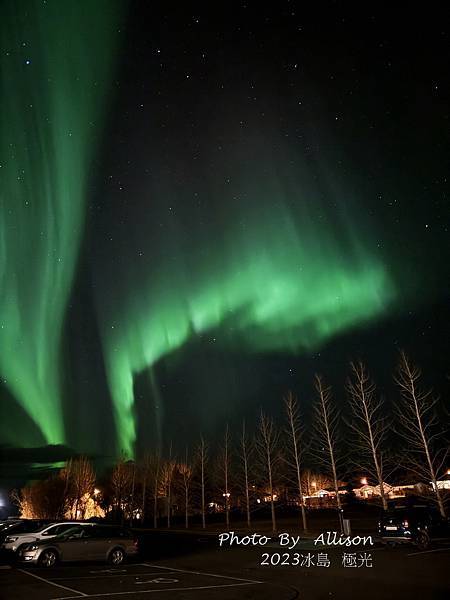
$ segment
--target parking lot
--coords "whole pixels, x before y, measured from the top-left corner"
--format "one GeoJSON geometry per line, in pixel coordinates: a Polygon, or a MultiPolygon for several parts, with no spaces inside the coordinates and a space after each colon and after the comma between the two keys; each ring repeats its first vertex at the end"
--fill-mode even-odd
{"type": "Polygon", "coordinates": [[[178,598],[195,598],[198,592],[214,592],[230,590],[235,588],[261,585],[262,581],[226,576],[219,573],[199,572],[144,563],[138,563],[115,568],[99,565],[61,566],[51,570],[45,569],[28,569],[16,568],[10,570],[10,582],[5,581],[9,577],[3,569],[3,598],[12,600],[26,596],[38,600],[56,600],[82,598],[119,597],[123,596],[136,597],[144,597],[148,594],[165,594],[170,593],[178,598]]]}
{"type": "MultiPolygon", "coordinates": [[[[147,551],[138,561],[113,568],[103,563],[65,563],[49,569],[26,566],[19,564],[0,567],[0,596],[2,600],[57,600],[81,598],[131,598],[141,600],[153,597],[174,600],[232,600],[236,599],[281,600],[292,600],[304,598],[322,600],[362,597],[366,600],[404,597],[431,600],[447,600],[450,596],[450,582],[448,574],[450,547],[446,544],[421,552],[409,545],[392,550],[380,545],[371,548],[371,567],[345,568],[342,564],[342,554],[345,549],[328,547],[321,550],[328,555],[331,565],[327,568],[311,565],[263,566],[261,548],[219,548],[215,537],[187,536],[173,533],[167,536],[150,536],[153,552],[147,551]]],[[[310,540],[302,540],[297,550],[303,557],[318,551],[310,540]]],[[[270,554],[279,552],[277,545],[268,545],[264,550],[270,554]]]]}

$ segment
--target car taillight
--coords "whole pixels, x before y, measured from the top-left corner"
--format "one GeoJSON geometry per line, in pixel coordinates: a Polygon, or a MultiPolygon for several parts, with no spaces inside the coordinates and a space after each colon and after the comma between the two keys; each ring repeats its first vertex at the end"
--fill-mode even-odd
{"type": "Polygon", "coordinates": [[[409,524],[408,520],[404,520],[403,522],[403,526],[406,528],[410,527],[409,526],[409,524]]]}

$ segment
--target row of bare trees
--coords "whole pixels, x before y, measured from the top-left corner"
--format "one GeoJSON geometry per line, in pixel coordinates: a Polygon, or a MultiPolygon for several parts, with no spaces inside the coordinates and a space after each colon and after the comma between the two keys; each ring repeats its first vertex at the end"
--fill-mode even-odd
{"type": "MultiPolygon", "coordinates": [[[[385,510],[388,506],[388,494],[386,481],[392,476],[393,466],[400,466],[419,482],[430,484],[430,495],[436,502],[442,515],[446,514],[443,493],[438,484],[438,477],[441,473],[448,455],[443,428],[439,426],[436,408],[437,398],[420,387],[420,372],[402,352],[395,378],[401,393],[392,417],[388,416],[388,411],[365,367],[361,362],[351,363],[351,371],[346,386],[349,401],[347,415],[343,418],[329,386],[317,375],[314,382],[316,397],[313,408],[313,419],[308,436],[298,401],[291,391],[284,400],[285,421],[279,428],[269,416],[261,412],[257,429],[250,435],[245,423],[233,442],[228,424],[215,459],[210,461],[208,445],[202,436],[191,457],[186,449],[181,462],[174,459],[170,445],[168,459],[152,458],[155,464],[153,492],[155,517],[158,496],[166,499],[166,519],[169,527],[173,495],[179,500],[181,492],[186,528],[191,512],[200,511],[203,528],[206,524],[206,499],[221,503],[227,528],[230,526],[230,509],[236,506],[236,498],[250,528],[254,507],[253,489],[264,490],[265,499],[269,504],[273,529],[276,530],[276,510],[280,490],[284,485],[300,506],[302,527],[307,530],[307,516],[305,496],[305,480],[311,464],[315,465],[325,477],[334,494],[337,510],[342,510],[342,484],[353,472],[363,473],[378,486],[381,503],[385,510]],[[396,454],[390,453],[388,434],[403,440],[402,452],[396,454]]],[[[145,515],[145,503],[143,499],[141,514],[145,515]]]]}
{"type": "MultiPolygon", "coordinates": [[[[392,465],[401,465],[419,481],[430,485],[430,495],[436,502],[442,515],[446,515],[445,498],[437,482],[449,453],[444,433],[437,415],[437,400],[430,391],[422,390],[419,371],[402,352],[395,378],[401,394],[391,418],[364,364],[352,363],[347,385],[348,404],[344,417],[330,387],[319,374],[314,379],[315,397],[312,421],[307,427],[298,400],[291,391],[284,400],[284,422],[280,427],[266,414],[261,411],[256,431],[249,431],[244,421],[238,435],[232,436],[228,424],[214,454],[202,435],[194,449],[186,448],[176,457],[171,443],[165,455],[156,452],[144,455],[137,461],[119,460],[104,483],[98,497],[93,497],[96,479],[90,460],[83,457],[71,460],[57,477],[61,498],[58,516],[66,515],[72,518],[84,518],[92,512],[92,501],[99,505],[103,512],[123,521],[139,519],[156,527],[163,521],[171,528],[174,506],[178,515],[184,515],[184,526],[189,528],[191,515],[199,515],[204,529],[210,507],[222,511],[228,529],[232,512],[238,506],[250,528],[254,513],[263,506],[269,506],[273,530],[277,528],[276,513],[282,491],[300,507],[300,521],[303,529],[307,529],[306,495],[311,494],[311,465],[324,477],[327,486],[333,490],[336,508],[342,510],[342,484],[354,473],[363,473],[378,485],[382,507],[388,508],[388,493],[385,482],[392,476],[392,465]],[[402,451],[393,457],[388,438],[392,434],[403,441],[402,451]]],[[[26,488],[16,497],[29,507],[33,504],[30,488],[26,488]]]]}
{"type": "Polygon", "coordinates": [[[385,486],[386,471],[391,467],[387,463],[388,456],[386,438],[390,428],[403,440],[403,459],[406,468],[416,476],[418,481],[431,484],[432,490],[441,515],[446,516],[443,494],[438,484],[438,476],[442,471],[448,458],[448,437],[445,443],[445,430],[441,428],[436,410],[438,399],[430,390],[422,389],[420,369],[411,363],[406,354],[402,351],[395,379],[401,394],[400,401],[395,404],[394,418],[388,416],[382,398],[377,395],[375,385],[362,363],[351,363],[352,374],[347,383],[352,418],[349,424],[353,437],[352,451],[357,458],[353,459],[354,464],[365,469],[378,484],[383,507],[387,510],[387,498],[385,486]]]}

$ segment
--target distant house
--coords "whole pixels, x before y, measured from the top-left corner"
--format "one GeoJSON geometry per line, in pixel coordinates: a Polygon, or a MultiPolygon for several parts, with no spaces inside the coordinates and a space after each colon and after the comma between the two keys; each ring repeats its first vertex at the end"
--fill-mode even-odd
{"type": "MultiPolygon", "coordinates": [[[[334,488],[319,488],[312,494],[304,495],[304,499],[307,505],[311,508],[325,508],[332,507],[336,506],[336,493],[334,488]]],[[[348,489],[344,487],[339,487],[338,491],[339,497],[348,493],[348,489]]]]}
{"type": "MultiPolygon", "coordinates": [[[[372,485],[365,483],[358,488],[353,488],[353,491],[356,497],[363,500],[368,500],[372,498],[381,496],[380,489],[380,485],[372,485]]],[[[385,482],[383,482],[384,495],[389,497],[392,492],[393,487],[385,482]]]]}
{"type": "MultiPolygon", "coordinates": [[[[429,487],[423,483],[418,483],[410,482],[399,484],[391,485],[383,481],[384,494],[389,499],[403,498],[408,495],[421,495],[429,491],[429,487]]],[[[361,487],[352,489],[356,497],[363,500],[369,500],[373,498],[381,496],[379,485],[372,485],[365,483],[361,487]]],[[[449,479],[449,489],[450,487],[450,477],[449,479]]]]}
{"type": "Polygon", "coordinates": [[[413,494],[418,491],[417,489],[417,485],[413,483],[394,485],[390,491],[389,498],[399,498],[404,497],[409,494],[413,494]]]}
{"type": "Polygon", "coordinates": [[[447,470],[446,474],[438,479],[436,483],[438,489],[443,489],[450,490],[450,469],[448,470],[447,470]]]}

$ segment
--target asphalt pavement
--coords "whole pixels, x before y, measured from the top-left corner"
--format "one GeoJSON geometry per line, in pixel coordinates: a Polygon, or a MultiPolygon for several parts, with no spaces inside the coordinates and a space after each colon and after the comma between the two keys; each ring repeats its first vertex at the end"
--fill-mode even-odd
{"type": "Polygon", "coordinates": [[[411,546],[390,549],[381,545],[354,547],[337,547],[315,546],[313,540],[304,538],[291,550],[280,547],[276,538],[262,546],[247,546],[219,547],[218,536],[200,533],[158,532],[144,535],[141,556],[135,561],[115,568],[102,563],[61,564],[51,569],[27,567],[21,564],[10,565],[5,564],[0,567],[0,599],[5,600],[57,600],[81,598],[102,598],[143,600],[151,597],[175,600],[209,600],[256,599],[260,600],[323,599],[337,599],[362,598],[369,600],[408,598],[430,600],[448,600],[450,596],[450,544],[437,545],[425,551],[419,551],[411,546]]]}

